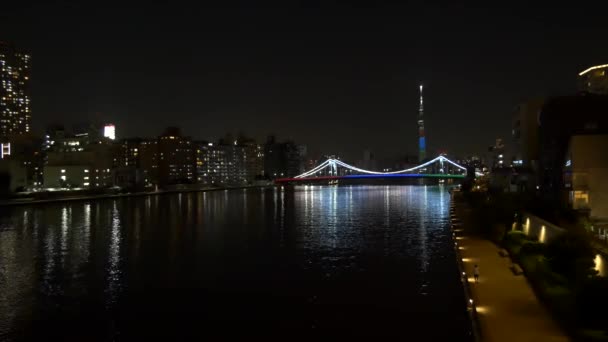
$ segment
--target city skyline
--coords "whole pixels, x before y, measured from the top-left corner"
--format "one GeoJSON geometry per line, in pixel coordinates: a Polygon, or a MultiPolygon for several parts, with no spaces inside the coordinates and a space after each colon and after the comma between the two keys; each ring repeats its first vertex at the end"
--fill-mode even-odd
{"type": "Polygon", "coordinates": [[[32,54],[33,128],[40,133],[48,122],[75,123],[96,120],[116,123],[118,137],[156,136],[167,126],[181,126],[185,134],[198,138],[214,139],[226,133],[242,131],[260,141],[272,133],[308,144],[310,149],[357,158],[368,147],[379,157],[417,154],[418,84],[423,83],[428,90],[425,117],[428,155],[444,150],[456,155],[482,153],[498,136],[509,142],[509,123],[517,105],[531,97],[575,93],[577,74],[590,66],[605,63],[606,48],[597,45],[580,55],[572,47],[589,45],[600,36],[602,23],[594,20],[594,12],[585,18],[565,18],[570,9],[558,8],[497,9],[379,4],[372,7],[333,4],[307,7],[296,5],[254,7],[240,2],[236,8],[209,7],[199,10],[148,5],[141,16],[139,6],[127,6],[119,13],[104,5],[91,12],[86,5],[60,3],[26,6],[16,4],[2,13],[2,40],[10,41],[32,54]],[[42,31],[31,23],[58,17],[42,31]]]}
{"type": "Polygon", "coordinates": [[[172,340],[239,337],[270,340],[317,339],[330,334],[340,340],[372,339],[430,341],[608,341],[608,208],[608,58],[606,5],[505,3],[491,4],[366,1],[250,1],[137,3],[51,0],[4,3],[0,12],[0,269],[0,341],[103,341],[163,339],[172,340]]]}

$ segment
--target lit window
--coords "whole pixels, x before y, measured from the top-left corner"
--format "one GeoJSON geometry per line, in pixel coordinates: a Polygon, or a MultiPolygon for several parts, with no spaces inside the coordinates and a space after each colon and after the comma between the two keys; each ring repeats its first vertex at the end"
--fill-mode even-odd
{"type": "Polygon", "coordinates": [[[587,191],[574,191],[574,197],[575,201],[580,202],[578,201],[585,203],[583,204],[587,204],[589,200],[589,196],[587,191]]]}
{"type": "Polygon", "coordinates": [[[61,169],[61,173],[65,173],[67,171],[65,169],[61,169]]]}
{"type": "Polygon", "coordinates": [[[63,175],[59,178],[61,178],[61,180],[65,181],[66,180],[66,176],[64,175],[63,175]]]}

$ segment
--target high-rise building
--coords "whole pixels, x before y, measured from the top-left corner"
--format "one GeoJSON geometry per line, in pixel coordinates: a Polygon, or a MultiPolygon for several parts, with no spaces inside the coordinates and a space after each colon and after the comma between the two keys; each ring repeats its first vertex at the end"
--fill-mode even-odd
{"type": "Polygon", "coordinates": [[[513,165],[537,170],[539,157],[538,144],[539,116],[546,99],[542,98],[535,98],[520,104],[517,108],[513,116],[512,127],[513,165]]]}
{"type": "Polygon", "coordinates": [[[146,186],[158,185],[159,174],[158,161],[159,163],[158,146],[158,139],[143,139],[140,144],[138,151],[139,167],[142,169],[145,187],[146,186]]]}
{"type": "Polygon", "coordinates": [[[590,93],[604,95],[608,95],[608,64],[593,66],[579,73],[578,77],[579,83],[579,90],[590,93]]]}
{"type": "MultiPolygon", "coordinates": [[[[608,134],[608,96],[589,94],[580,94],[572,96],[561,96],[548,99],[543,105],[538,120],[539,125],[538,132],[539,180],[543,195],[549,197],[557,197],[563,180],[563,170],[567,160],[566,155],[568,144],[573,135],[597,135],[608,134]]],[[[596,146],[603,150],[605,146],[596,146]]]]}
{"type": "Polygon", "coordinates": [[[195,155],[190,138],[182,136],[179,128],[173,127],[169,127],[162,136],[159,137],[158,144],[158,169],[159,185],[165,185],[191,183],[195,182],[194,171],[195,163],[194,161],[195,155]]]}
{"type": "Polygon", "coordinates": [[[230,184],[251,184],[257,177],[262,175],[263,171],[263,155],[261,146],[257,145],[252,139],[246,139],[241,141],[235,140],[231,143],[227,143],[229,139],[222,139],[220,143],[216,144],[204,142],[199,142],[195,143],[196,155],[196,166],[197,182],[203,184],[209,185],[230,184]]]}
{"type": "Polygon", "coordinates": [[[423,90],[423,85],[420,85],[419,90],[420,88],[420,100],[419,104],[418,125],[418,141],[419,161],[422,162],[426,159],[426,142],[424,124],[424,113],[423,90]]]}
{"type": "Polygon", "coordinates": [[[31,126],[31,108],[29,87],[30,69],[30,55],[17,50],[13,45],[0,41],[0,138],[5,141],[14,135],[21,135],[30,132],[31,126]]]}
{"type": "Polygon", "coordinates": [[[196,163],[196,179],[197,183],[207,185],[215,185],[222,184],[226,181],[227,167],[227,163],[223,149],[219,149],[215,144],[204,141],[198,141],[194,143],[196,163]]]}
{"type": "Polygon", "coordinates": [[[269,136],[264,148],[264,176],[271,178],[293,177],[301,173],[301,148],[292,141],[288,141],[279,143],[274,136],[269,136]]]}

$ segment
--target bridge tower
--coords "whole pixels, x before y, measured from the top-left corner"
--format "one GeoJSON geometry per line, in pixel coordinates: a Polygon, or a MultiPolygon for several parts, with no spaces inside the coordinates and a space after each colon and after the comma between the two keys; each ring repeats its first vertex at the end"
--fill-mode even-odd
{"type": "Polygon", "coordinates": [[[423,162],[426,158],[426,144],[424,126],[424,114],[423,91],[423,85],[419,85],[420,93],[420,98],[418,118],[418,134],[419,162],[423,162]]]}

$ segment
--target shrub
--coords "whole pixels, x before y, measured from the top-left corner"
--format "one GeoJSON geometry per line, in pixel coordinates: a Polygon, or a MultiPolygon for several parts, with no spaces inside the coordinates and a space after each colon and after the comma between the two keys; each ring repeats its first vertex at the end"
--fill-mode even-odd
{"type": "Polygon", "coordinates": [[[520,253],[528,255],[537,255],[542,254],[545,252],[546,246],[542,243],[535,241],[531,241],[527,240],[522,243],[521,251],[520,253]]]}
{"type": "Polygon", "coordinates": [[[587,330],[582,330],[579,334],[581,338],[582,341],[597,342],[608,342],[608,332],[604,330],[589,330],[585,329],[587,330]]]}
{"type": "Polygon", "coordinates": [[[505,233],[504,242],[508,244],[516,244],[521,245],[526,238],[526,236],[523,232],[519,231],[511,231],[506,234],[505,233]]]}
{"type": "Polygon", "coordinates": [[[520,264],[525,271],[528,276],[531,277],[536,278],[541,275],[542,271],[543,270],[539,270],[540,258],[539,256],[535,255],[524,254],[522,246],[519,259],[520,264]]]}
{"type": "Polygon", "coordinates": [[[592,277],[585,282],[577,293],[577,307],[579,316],[582,320],[583,325],[590,328],[608,328],[608,313],[605,309],[608,305],[608,278],[602,277],[592,277]]]}
{"type": "Polygon", "coordinates": [[[505,225],[500,223],[492,225],[491,236],[491,240],[495,242],[495,243],[499,243],[504,239],[506,231],[505,225]]]}
{"type": "Polygon", "coordinates": [[[552,285],[546,284],[543,290],[544,294],[545,301],[550,307],[553,311],[559,314],[562,319],[569,320],[573,318],[575,310],[574,296],[571,290],[564,286],[556,285],[552,285]]]}
{"type": "Polygon", "coordinates": [[[586,279],[587,277],[596,273],[594,269],[594,252],[589,242],[585,236],[575,233],[570,232],[559,235],[548,243],[546,249],[546,255],[553,270],[576,282],[586,279]]]}

